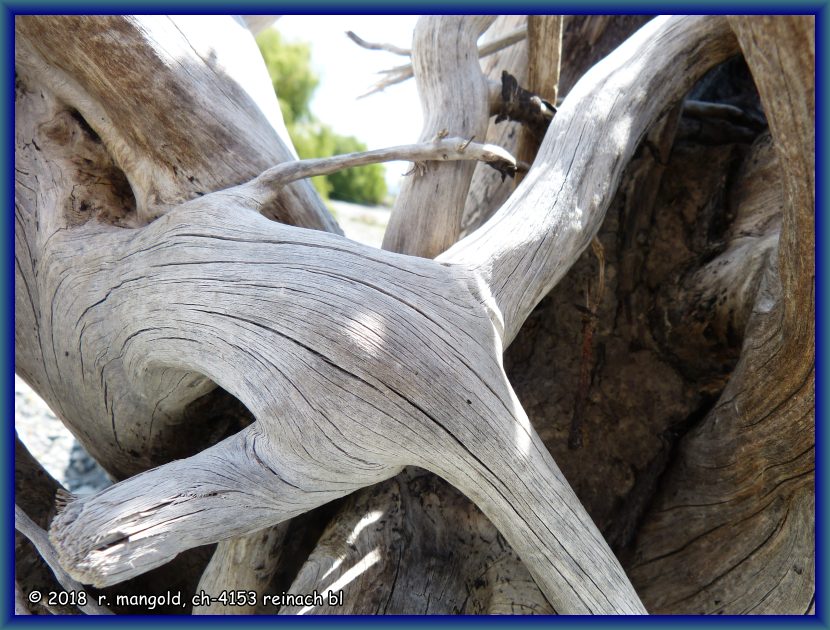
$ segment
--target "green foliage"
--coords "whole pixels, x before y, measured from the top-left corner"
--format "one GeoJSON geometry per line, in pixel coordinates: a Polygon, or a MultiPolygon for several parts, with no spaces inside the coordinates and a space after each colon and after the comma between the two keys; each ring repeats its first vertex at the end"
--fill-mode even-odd
{"type": "MultiPolygon", "coordinates": [[[[310,112],[309,103],[320,81],[310,66],[311,52],[309,43],[286,43],[274,28],[261,32],[256,38],[277,95],[288,132],[300,158],[327,157],[337,154],[366,150],[366,146],[354,137],[339,135],[328,126],[317,121],[310,112]]],[[[324,198],[331,198],[363,204],[380,204],[387,194],[383,166],[377,164],[341,171],[331,175],[312,178],[313,185],[324,198]]]]}
{"type": "Polygon", "coordinates": [[[264,59],[281,107],[287,127],[310,119],[309,102],[319,83],[319,79],[310,68],[311,52],[309,43],[290,43],[284,42],[279,32],[273,29],[267,29],[255,37],[264,59]]]}
{"type": "MultiPolygon", "coordinates": [[[[308,123],[290,126],[288,130],[298,155],[302,159],[318,157],[324,157],[334,155],[334,144],[328,133],[324,133],[323,128],[329,129],[315,121],[308,123]]],[[[311,182],[324,200],[330,198],[332,186],[328,176],[311,177],[311,182]]]]}
{"type": "MultiPolygon", "coordinates": [[[[381,204],[387,193],[383,166],[379,164],[373,164],[331,174],[328,178],[332,187],[330,194],[331,198],[369,205],[381,204]]],[[[367,146],[351,136],[347,137],[334,134],[335,148],[335,154],[340,154],[367,150],[367,146]]]]}

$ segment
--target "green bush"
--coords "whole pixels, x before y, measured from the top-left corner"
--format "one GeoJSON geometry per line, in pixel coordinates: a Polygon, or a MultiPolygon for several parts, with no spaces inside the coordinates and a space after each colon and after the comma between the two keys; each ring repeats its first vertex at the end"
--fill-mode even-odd
{"type": "MultiPolygon", "coordinates": [[[[260,33],[256,38],[274,87],[289,134],[300,158],[328,157],[332,155],[366,150],[366,146],[354,137],[339,135],[328,126],[316,120],[309,110],[310,100],[319,83],[319,79],[310,68],[311,51],[308,43],[285,43],[279,32],[272,28],[260,33]]],[[[383,165],[376,164],[345,170],[331,175],[312,178],[313,185],[324,198],[332,198],[362,204],[380,204],[387,194],[383,165]]]]}
{"type": "Polygon", "coordinates": [[[310,45],[306,43],[286,43],[279,32],[273,29],[266,29],[255,38],[262,54],[275,91],[278,98],[283,116],[287,126],[309,120],[311,116],[309,105],[312,96],[319,84],[319,78],[312,72],[310,63],[311,57],[310,45]]]}
{"type": "MultiPolygon", "coordinates": [[[[377,205],[383,201],[387,193],[383,166],[379,164],[373,164],[335,173],[328,176],[332,188],[330,194],[331,198],[369,205],[377,205]]],[[[355,138],[334,134],[334,154],[341,154],[366,150],[367,146],[355,138]]]]}

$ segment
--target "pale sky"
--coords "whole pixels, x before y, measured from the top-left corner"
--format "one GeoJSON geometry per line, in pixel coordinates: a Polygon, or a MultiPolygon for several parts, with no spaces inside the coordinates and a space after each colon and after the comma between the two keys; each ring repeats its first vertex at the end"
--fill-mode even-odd
{"type": "MultiPolygon", "coordinates": [[[[306,41],[311,44],[313,69],[321,80],[310,106],[314,115],[342,135],[354,135],[371,149],[416,142],[421,132],[422,116],[414,80],[387,87],[384,91],[358,100],[379,78],[379,71],[410,62],[408,58],[383,51],[367,50],[356,45],[344,33],[350,29],[366,41],[388,43],[409,49],[417,16],[378,16],[374,15],[334,16],[315,15],[311,16],[288,15],[280,18],[273,26],[289,41],[306,41]]],[[[386,163],[386,179],[391,189],[397,189],[400,176],[408,169],[408,163],[386,163]]]]}

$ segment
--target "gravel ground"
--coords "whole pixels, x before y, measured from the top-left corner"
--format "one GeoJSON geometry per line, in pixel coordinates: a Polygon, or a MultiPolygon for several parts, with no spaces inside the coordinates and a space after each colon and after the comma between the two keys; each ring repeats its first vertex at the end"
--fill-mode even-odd
{"type": "Polygon", "coordinates": [[[91,494],[112,483],[106,474],[75,439],[41,398],[21,379],[15,374],[15,428],[18,435],[29,451],[54,478],[59,481],[70,491],[78,495],[91,494]]]}
{"type": "Polygon", "coordinates": [[[390,209],[382,206],[364,206],[330,199],[327,203],[330,210],[337,220],[343,230],[346,237],[350,239],[380,248],[384,232],[389,219],[390,209]]]}
{"type": "MultiPolygon", "coordinates": [[[[15,374],[15,428],[19,437],[31,453],[53,477],[63,484],[70,491],[78,495],[91,494],[111,484],[111,480],[65,427],[41,398],[21,379],[15,374]]],[[[362,206],[339,201],[328,201],[329,206],[348,238],[376,247],[380,246],[389,215],[389,208],[362,206]]]]}

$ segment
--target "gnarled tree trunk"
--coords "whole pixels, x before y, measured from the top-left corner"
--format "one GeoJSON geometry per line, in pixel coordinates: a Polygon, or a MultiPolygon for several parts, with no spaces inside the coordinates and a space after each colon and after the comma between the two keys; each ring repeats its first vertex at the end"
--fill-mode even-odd
{"type": "MultiPolygon", "coordinates": [[[[524,43],[479,64],[475,43],[484,30],[515,29],[521,20],[462,16],[421,18],[412,43],[412,61],[435,161],[419,162],[400,192],[382,251],[347,241],[309,184],[269,168],[295,159],[259,54],[243,22],[218,17],[16,17],[15,367],[119,483],[89,498],[64,498],[56,516],[50,511],[55,485],[20,451],[17,490],[38,487],[20,507],[45,529],[62,568],[117,612],[114,594],[146,592],[148,570],[158,591],[180,589],[185,606],[163,612],[500,613],[809,612],[814,604],[814,348],[814,22],[808,17],[532,18],[524,43]],[[494,86],[504,69],[547,100],[564,97],[541,141],[510,123],[492,124],[494,86]],[[496,142],[532,164],[515,190],[459,158],[483,155],[463,142],[507,130],[496,142]],[[342,592],[342,604],[276,604],[266,593],[342,592]],[[191,602],[194,593],[247,592],[244,602],[191,602]]],[[[18,594],[43,585],[35,551],[18,541],[18,594]]]]}

